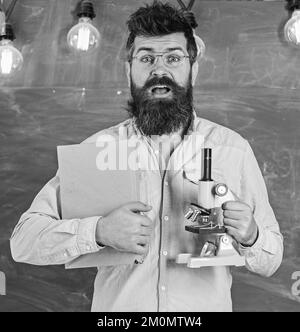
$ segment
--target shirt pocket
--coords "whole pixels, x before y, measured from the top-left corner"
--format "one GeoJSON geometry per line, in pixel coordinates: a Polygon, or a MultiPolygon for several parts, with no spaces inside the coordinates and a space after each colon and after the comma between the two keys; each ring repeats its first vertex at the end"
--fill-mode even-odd
{"type": "Polygon", "coordinates": [[[193,203],[197,204],[198,202],[198,183],[201,178],[201,170],[197,169],[192,170],[190,169],[184,169],[183,172],[183,184],[184,202],[188,204],[193,203]]]}

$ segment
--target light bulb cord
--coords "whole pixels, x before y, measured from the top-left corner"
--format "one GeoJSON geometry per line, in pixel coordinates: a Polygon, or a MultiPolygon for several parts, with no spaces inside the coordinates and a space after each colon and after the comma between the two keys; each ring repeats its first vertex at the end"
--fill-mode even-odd
{"type": "Polygon", "coordinates": [[[191,11],[192,8],[195,2],[195,0],[190,0],[189,4],[188,5],[187,7],[182,0],[177,0],[182,10],[187,11],[191,11]]]}
{"type": "Polygon", "coordinates": [[[9,19],[13,11],[18,0],[12,0],[10,3],[10,4],[6,12],[6,20],[10,20],[9,19]]]}
{"type": "Polygon", "coordinates": [[[286,9],[290,12],[294,12],[292,11],[299,10],[300,8],[300,0],[286,0],[287,2],[286,9]]]}
{"type": "Polygon", "coordinates": [[[195,0],[191,0],[187,6],[186,6],[182,0],[177,0],[181,8],[181,11],[183,15],[193,29],[196,29],[198,25],[196,21],[196,19],[194,13],[191,11],[193,6],[195,2],[195,0]]]}

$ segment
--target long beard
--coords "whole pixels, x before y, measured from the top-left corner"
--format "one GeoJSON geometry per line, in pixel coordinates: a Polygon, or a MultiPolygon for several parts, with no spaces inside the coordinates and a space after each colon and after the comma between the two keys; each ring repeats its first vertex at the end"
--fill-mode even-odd
{"type": "Polygon", "coordinates": [[[189,77],[189,81],[187,87],[182,87],[178,85],[168,77],[155,77],[146,82],[146,83],[142,88],[138,88],[131,80],[131,91],[132,99],[128,101],[127,110],[130,116],[134,118],[137,126],[145,136],[169,134],[175,132],[176,132],[180,129],[186,129],[189,125],[193,116],[193,94],[191,82],[191,77],[189,77]],[[149,95],[149,88],[156,85],[166,85],[172,90],[172,98],[151,98],[149,95]]]}

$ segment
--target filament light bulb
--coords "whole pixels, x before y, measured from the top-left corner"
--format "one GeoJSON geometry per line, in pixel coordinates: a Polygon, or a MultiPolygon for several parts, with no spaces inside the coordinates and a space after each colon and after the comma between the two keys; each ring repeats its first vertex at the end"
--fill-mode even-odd
{"type": "Polygon", "coordinates": [[[96,27],[92,24],[92,20],[95,16],[93,5],[90,1],[81,1],[78,14],[79,20],[78,24],[77,24],[71,28],[67,36],[67,41],[70,48],[78,53],[87,53],[92,51],[98,47],[100,42],[101,37],[99,32],[96,27]]]}
{"type": "Polygon", "coordinates": [[[2,74],[7,75],[5,74],[10,74],[13,67],[13,53],[8,49],[4,49],[1,55],[0,66],[1,66],[1,70],[2,74]]]}
{"type": "Polygon", "coordinates": [[[8,77],[12,75],[16,72],[21,69],[23,62],[23,57],[21,53],[18,49],[14,47],[13,42],[14,36],[13,31],[11,25],[6,23],[1,30],[0,39],[0,77],[8,77]]]}
{"type": "Polygon", "coordinates": [[[300,10],[298,9],[293,12],[292,16],[286,24],[284,28],[284,32],[285,38],[288,43],[292,45],[300,48],[300,10]]]}
{"type": "Polygon", "coordinates": [[[83,52],[89,52],[93,50],[98,47],[100,39],[100,34],[98,30],[91,24],[92,19],[85,17],[79,18],[79,23],[73,27],[72,27],[67,36],[68,45],[76,51],[83,52]]]}

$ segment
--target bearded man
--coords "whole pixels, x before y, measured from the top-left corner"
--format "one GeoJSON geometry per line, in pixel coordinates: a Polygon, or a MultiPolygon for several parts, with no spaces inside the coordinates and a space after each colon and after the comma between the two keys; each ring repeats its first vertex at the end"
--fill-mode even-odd
{"type": "Polygon", "coordinates": [[[156,169],[144,173],[144,184],[143,201],[128,203],[112,211],[106,215],[80,219],[65,220],[61,218],[59,193],[60,187],[59,175],[52,179],[37,196],[28,211],[23,214],[11,238],[12,255],[16,261],[39,265],[68,263],[82,255],[99,251],[105,246],[144,256],[144,263],[103,267],[99,267],[94,286],[93,311],[232,311],[231,290],[232,279],[229,267],[222,266],[193,269],[177,264],[175,258],[178,253],[194,250],[192,242],[183,227],[186,198],[197,194],[197,186],[193,181],[192,174],[201,175],[201,170],[190,168],[191,163],[202,150],[189,151],[190,137],[202,136],[205,146],[213,148],[213,178],[222,179],[241,199],[223,204],[224,223],[227,231],[237,242],[239,253],[245,257],[246,266],[250,271],[267,276],[273,274],[281,263],[283,248],[279,227],[269,203],[265,184],[254,155],[248,142],[232,130],[198,117],[193,106],[193,89],[198,71],[198,51],[192,27],[182,13],[171,5],[156,1],[151,5],[145,5],[132,14],[128,22],[129,34],[127,44],[128,60],[126,64],[128,81],[132,98],[128,102],[129,119],[113,127],[97,133],[84,142],[94,142],[105,133],[118,138],[120,130],[144,148],[139,160],[150,159],[156,169]]]}

